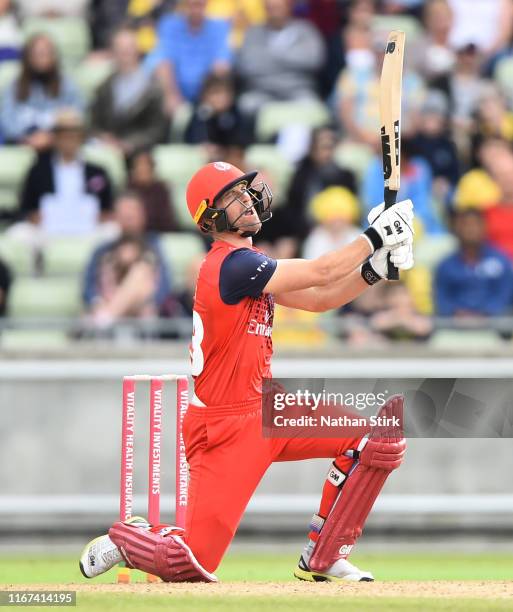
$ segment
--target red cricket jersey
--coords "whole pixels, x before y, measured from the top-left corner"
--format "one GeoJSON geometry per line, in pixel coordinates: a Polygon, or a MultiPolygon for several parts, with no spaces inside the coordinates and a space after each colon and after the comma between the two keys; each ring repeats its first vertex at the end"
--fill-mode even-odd
{"type": "Polygon", "coordinates": [[[192,374],[194,379],[195,397],[207,406],[215,406],[253,401],[262,397],[262,378],[271,376],[272,338],[272,329],[274,310],[273,295],[260,292],[276,268],[276,261],[267,257],[255,247],[241,249],[223,241],[215,241],[202,264],[199,273],[194,301],[193,332],[191,347],[192,374]],[[227,278],[231,285],[237,287],[238,295],[233,299],[226,289],[227,278]]]}

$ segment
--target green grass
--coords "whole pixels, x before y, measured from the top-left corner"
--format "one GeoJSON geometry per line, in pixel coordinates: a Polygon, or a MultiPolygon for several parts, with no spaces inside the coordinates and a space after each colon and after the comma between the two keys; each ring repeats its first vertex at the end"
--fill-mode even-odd
{"type": "MultiPolygon", "coordinates": [[[[387,581],[414,580],[419,581],[442,580],[513,580],[513,554],[436,554],[356,554],[351,556],[351,561],[362,568],[372,571],[378,581],[387,581]]],[[[0,584],[88,582],[79,572],[77,558],[69,557],[43,557],[39,556],[27,557],[0,557],[0,584]]],[[[256,554],[234,553],[227,555],[216,573],[221,581],[263,581],[284,582],[293,580],[292,573],[297,560],[296,556],[288,554],[256,554]]],[[[115,581],[115,569],[97,578],[94,582],[111,583],[115,581]]]]}
{"type": "MultiPolygon", "coordinates": [[[[188,612],[258,612],[262,610],[310,612],[327,611],[380,611],[441,610],[455,612],[478,612],[490,610],[509,610],[513,608],[511,600],[392,597],[361,597],[357,595],[334,597],[314,597],[310,594],[285,596],[267,595],[223,595],[113,593],[79,592],[77,596],[77,607],[91,612],[110,611],[142,611],[164,609],[188,612]]],[[[450,554],[362,554],[352,556],[352,561],[363,568],[371,570],[379,581],[399,581],[403,580],[426,581],[426,589],[432,580],[513,580],[513,554],[478,554],[472,555],[450,554]]],[[[0,591],[2,584],[50,584],[115,582],[115,569],[93,581],[88,581],[80,575],[75,557],[23,557],[17,555],[0,557],[0,591]]],[[[296,556],[288,554],[252,554],[235,553],[227,555],[216,575],[224,582],[250,581],[292,582],[296,556]]],[[[134,571],[134,575],[144,580],[144,575],[134,571]]]]}

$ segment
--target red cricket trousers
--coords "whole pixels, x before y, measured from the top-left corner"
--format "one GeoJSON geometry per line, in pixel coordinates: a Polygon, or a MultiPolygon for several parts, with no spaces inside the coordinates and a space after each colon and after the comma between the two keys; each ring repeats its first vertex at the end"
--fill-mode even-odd
{"type": "Polygon", "coordinates": [[[267,469],[273,462],[292,461],[314,458],[338,458],[337,465],[346,472],[354,461],[342,455],[347,449],[356,448],[361,438],[315,438],[262,438],[261,400],[250,404],[201,407],[190,405],[183,424],[184,439],[190,472],[185,539],[199,562],[209,572],[215,571],[234,536],[247,504],[267,469]]]}

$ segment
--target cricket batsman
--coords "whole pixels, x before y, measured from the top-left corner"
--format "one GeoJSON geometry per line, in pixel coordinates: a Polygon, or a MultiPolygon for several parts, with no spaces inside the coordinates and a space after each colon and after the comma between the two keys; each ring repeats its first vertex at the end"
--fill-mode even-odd
{"type": "MultiPolygon", "coordinates": [[[[313,260],[291,259],[275,260],[253,246],[252,239],[271,216],[272,193],[265,182],[257,180],[258,172],[244,173],[229,163],[215,162],[202,167],[190,180],[186,194],[189,211],[200,230],[211,234],[214,241],[201,266],[195,293],[191,353],[194,393],[184,421],[183,430],[190,481],[185,530],[169,525],[150,525],[141,516],[113,524],[108,534],[89,542],[80,558],[80,568],[85,577],[93,578],[121,562],[171,582],[195,581],[215,582],[217,568],[236,531],[247,504],[271,463],[324,457],[333,459],[323,486],[319,508],[311,521],[308,538],[294,573],[297,578],[309,581],[373,581],[373,575],[356,567],[346,559],[360,535],[368,515],[389,474],[402,463],[406,443],[400,431],[388,436],[374,436],[372,431],[360,438],[264,438],[262,434],[262,379],[271,375],[273,304],[320,313],[344,305],[387,276],[387,256],[398,269],[412,268],[413,208],[411,200],[401,201],[386,210],[383,203],[369,212],[369,227],[349,245],[313,260]]],[[[402,412],[402,396],[393,396],[381,409],[379,415],[392,417],[402,412]]]]}

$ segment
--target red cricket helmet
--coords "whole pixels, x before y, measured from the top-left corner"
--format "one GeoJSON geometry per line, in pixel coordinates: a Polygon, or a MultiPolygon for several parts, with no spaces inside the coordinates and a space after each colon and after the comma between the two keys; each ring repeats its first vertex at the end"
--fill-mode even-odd
{"type": "Polygon", "coordinates": [[[258,173],[257,171],[245,173],[231,164],[219,161],[207,164],[195,173],[189,182],[186,193],[187,206],[192,217],[202,231],[208,232],[214,229],[219,232],[237,229],[230,226],[224,209],[216,209],[215,204],[222,196],[239,183],[245,182],[254,202],[255,209],[262,221],[266,220],[271,217],[270,208],[272,195],[267,185],[262,182],[262,190],[250,188],[258,173]]]}

